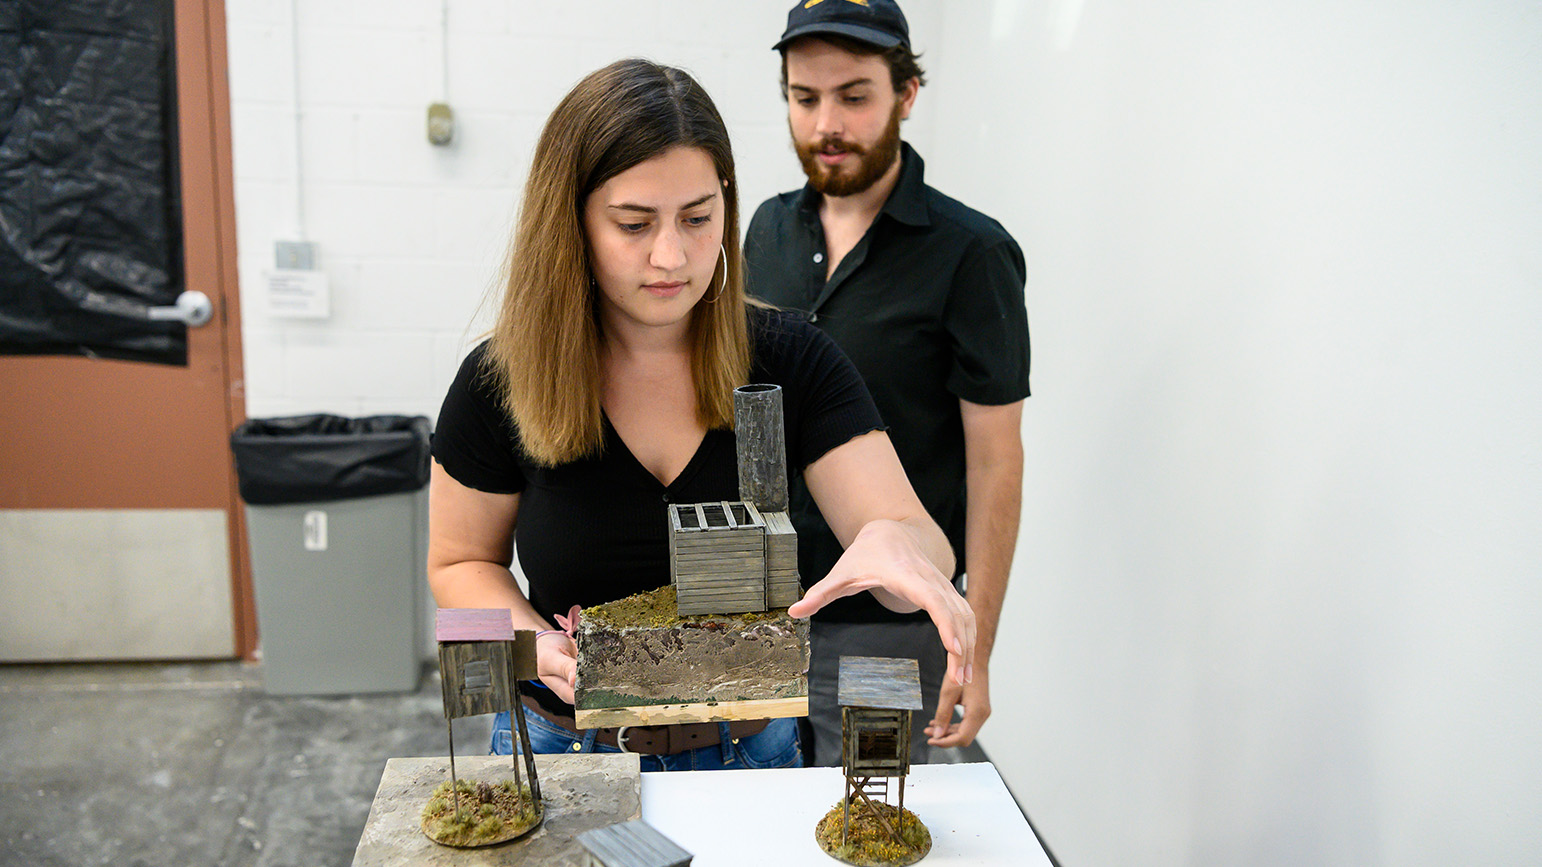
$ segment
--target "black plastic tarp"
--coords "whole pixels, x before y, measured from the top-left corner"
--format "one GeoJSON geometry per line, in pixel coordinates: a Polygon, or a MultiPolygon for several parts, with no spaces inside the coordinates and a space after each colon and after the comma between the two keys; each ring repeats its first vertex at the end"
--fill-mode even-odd
{"type": "Polygon", "coordinates": [[[355,418],[321,414],[248,420],[236,428],[231,437],[240,494],[249,505],[272,505],[351,499],[419,490],[428,482],[430,461],[430,423],[424,416],[383,415],[355,418]]]}
{"type": "Polygon", "coordinates": [[[170,0],[0,0],[0,353],[85,355],[186,365],[185,325],[147,319],[147,307],[172,305],[182,290],[182,248],[177,158],[174,57],[170,0]]]}

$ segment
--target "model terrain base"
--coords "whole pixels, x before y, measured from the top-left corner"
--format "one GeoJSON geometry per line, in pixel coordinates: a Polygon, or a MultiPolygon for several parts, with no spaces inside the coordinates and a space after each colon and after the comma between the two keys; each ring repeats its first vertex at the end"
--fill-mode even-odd
{"type": "Polygon", "coordinates": [[[529,787],[507,780],[494,784],[485,782],[477,783],[461,780],[452,794],[450,781],[439,784],[423,811],[421,826],[428,838],[439,844],[459,848],[477,848],[506,842],[522,836],[535,828],[543,817],[542,806],[529,787]]]}
{"type": "Polygon", "coordinates": [[[578,680],[575,690],[576,723],[580,728],[776,718],[807,715],[808,622],[787,617],[785,609],[756,613],[681,616],[676,611],[675,587],[669,586],[582,611],[578,629],[578,680]]]}

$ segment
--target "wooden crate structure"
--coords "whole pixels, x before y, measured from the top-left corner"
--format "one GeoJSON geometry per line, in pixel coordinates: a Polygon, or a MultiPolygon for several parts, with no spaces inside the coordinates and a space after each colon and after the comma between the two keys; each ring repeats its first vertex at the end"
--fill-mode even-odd
{"type": "Polygon", "coordinates": [[[585,859],[580,862],[580,867],[689,867],[693,856],[646,822],[640,819],[583,832],[576,838],[585,851],[585,859]]]}
{"type": "Polygon", "coordinates": [[[915,659],[897,658],[841,656],[838,671],[838,703],[841,708],[843,735],[842,764],[845,778],[843,804],[843,843],[847,838],[852,806],[869,811],[899,844],[906,845],[896,829],[890,826],[876,806],[877,796],[887,805],[890,779],[897,779],[898,807],[903,816],[904,780],[909,771],[912,713],[922,709],[918,664],[915,659]]]}
{"type": "Polygon", "coordinates": [[[799,600],[801,593],[797,563],[797,538],[788,512],[763,513],[748,502],[728,502],[670,505],[669,509],[671,580],[675,584],[680,614],[722,614],[765,611],[774,608],[786,608],[799,600]]]}
{"type": "Polygon", "coordinates": [[[753,384],[735,390],[735,427],[740,501],[669,505],[667,516],[670,540],[671,580],[677,591],[678,613],[682,615],[749,613],[788,607],[800,599],[796,534],[787,511],[787,487],[781,389],[777,385],[753,384]]]}
{"type": "Polygon", "coordinates": [[[517,687],[520,680],[537,678],[534,630],[514,630],[508,609],[441,609],[437,611],[436,630],[444,712],[448,726],[452,791],[456,783],[455,760],[453,741],[453,718],[509,711],[516,727],[517,743],[511,758],[516,786],[520,785],[520,760],[523,755],[533,798],[539,805],[541,796],[528,729],[517,687]]]}
{"type": "Polygon", "coordinates": [[[767,611],[766,587],[765,522],[758,510],[745,502],[723,502],[674,505],[669,508],[670,530],[671,580],[675,584],[680,614],[735,613],[767,611]]]}
{"type": "Polygon", "coordinates": [[[766,555],[766,591],[768,608],[786,608],[797,602],[802,595],[798,569],[797,538],[790,516],[786,511],[761,513],[766,525],[765,549],[766,555]]]}
{"type": "Polygon", "coordinates": [[[802,593],[797,576],[797,536],[786,510],[786,451],[782,422],[782,387],[764,383],[734,388],[734,448],[739,466],[739,501],[716,503],[688,503],[669,505],[669,581],[674,582],[679,614],[742,614],[793,605],[802,593]]]}

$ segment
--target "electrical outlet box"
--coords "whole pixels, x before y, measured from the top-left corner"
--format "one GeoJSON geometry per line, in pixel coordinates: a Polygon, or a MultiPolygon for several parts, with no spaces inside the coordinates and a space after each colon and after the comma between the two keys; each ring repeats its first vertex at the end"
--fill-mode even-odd
{"type": "Polygon", "coordinates": [[[277,241],[275,247],[275,268],[282,270],[316,270],[318,262],[317,244],[313,242],[293,241],[277,241]]]}
{"type": "Polygon", "coordinates": [[[427,136],[430,143],[439,146],[447,145],[452,141],[454,132],[454,118],[452,109],[448,104],[435,102],[428,107],[427,124],[427,136]]]}

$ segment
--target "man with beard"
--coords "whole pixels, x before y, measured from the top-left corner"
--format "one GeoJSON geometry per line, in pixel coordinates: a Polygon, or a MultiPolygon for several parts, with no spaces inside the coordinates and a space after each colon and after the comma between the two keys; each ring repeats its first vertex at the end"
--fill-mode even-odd
{"type": "MultiPolygon", "coordinates": [[[[990,713],[988,663],[1017,536],[1022,482],[1021,408],[1028,390],[1029,354],[1023,253],[1000,224],[925,185],[922,158],[899,136],[925,78],[910,47],[907,21],[893,0],[799,0],[776,47],[783,54],[782,85],[793,142],[808,179],[807,187],[768,199],[757,211],[747,232],[745,251],[751,292],[777,305],[806,312],[811,322],[827,331],[858,366],[874,396],[905,469],[924,504],[947,534],[958,558],[957,583],[967,567],[967,597],[978,624],[974,664],[964,683],[944,682],[945,655],[936,630],[923,615],[894,615],[865,593],[835,601],[814,617],[809,692],[814,765],[840,764],[841,724],[835,675],[842,654],[918,658],[928,724],[913,729],[912,761],[926,761],[928,746],[949,747],[969,745],[990,713]]],[[[792,503],[802,578],[807,585],[840,568],[843,545],[824,523],[804,487],[794,485],[792,503]]]]}

